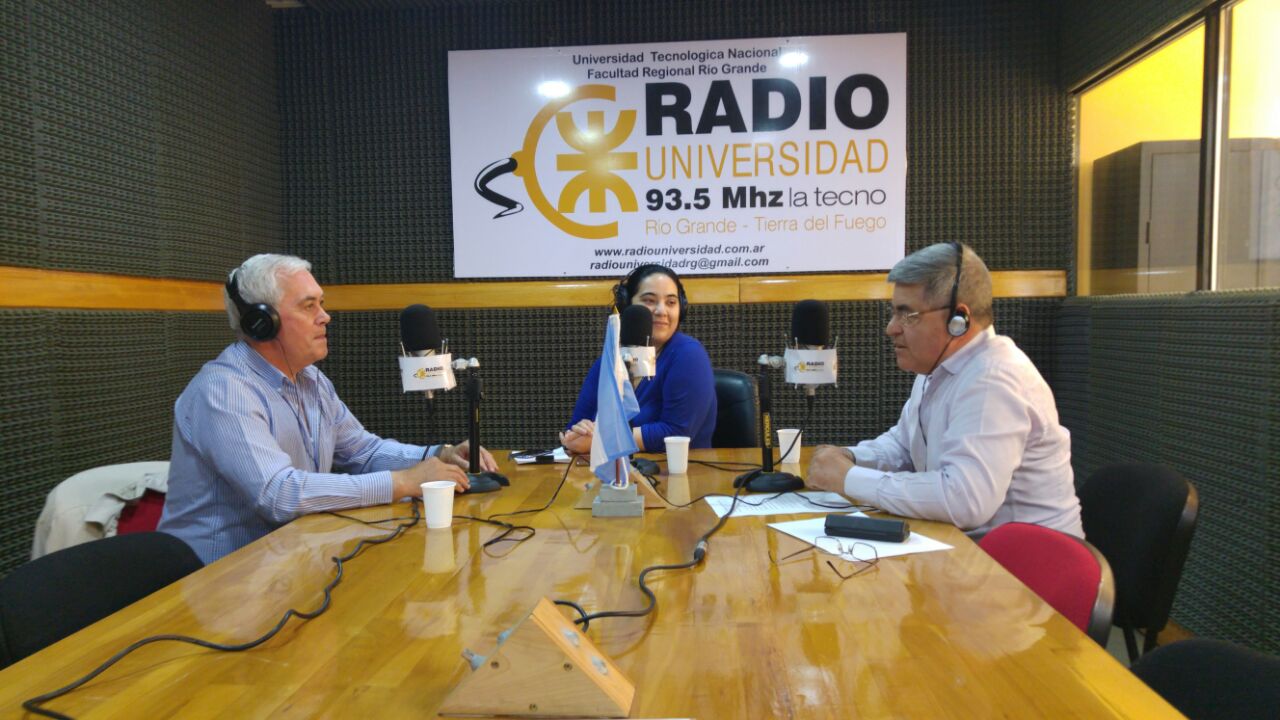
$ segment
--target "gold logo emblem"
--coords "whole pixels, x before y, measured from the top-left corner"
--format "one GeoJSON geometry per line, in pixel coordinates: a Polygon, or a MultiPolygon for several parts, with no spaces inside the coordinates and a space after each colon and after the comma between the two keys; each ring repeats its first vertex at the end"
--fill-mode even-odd
{"type": "Polygon", "coordinates": [[[530,201],[547,220],[564,232],[583,239],[605,239],[618,236],[618,222],[587,224],[570,219],[566,214],[577,212],[582,199],[586,194],[586,212],[605,213],[607,194],[613,194],[622,212],[637,212],[638,206],[634,191],[616,171],[638,169],[637,153],[616,151],[633,133],[637,117],[636,110],[620,110],[612,129],[606,129],[604,110],[587,111],[585,129],[576,125],[567,107],[577,102],[587,100],[616,101],[616,89],[612,85],[582,85],[564,96],[550,101],[535,115],[527,130],[522,147],[507,160],[500,160],[484,168],[476,179],[476,191],[488,200],[505,208],[494,219],[519,212],[522,208],[521,204],[489,188],[489,183],[508,171],[522,180],[530,201]],[[539,142],[553,118],[560,138],[574,151],[555,155],[555,170],[573,174],[565,184],[554,204],[548,198],[537,175],[535,160],[539,142]]]}

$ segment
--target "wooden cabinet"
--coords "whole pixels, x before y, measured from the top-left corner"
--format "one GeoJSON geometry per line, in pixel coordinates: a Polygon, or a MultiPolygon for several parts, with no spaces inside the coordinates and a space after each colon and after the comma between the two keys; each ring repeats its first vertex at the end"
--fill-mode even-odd
{"type": "MultiPolygon", "coordinates": [[[[1096,160],[1093,172],[1092,249],[1093,286],[1096,293],[1143,292],[1184,292],[1196,289],[1199,158],[1198,140],[1141,142],[1096,160]]],[[[1222,176],[1218,253],[1220,288],[1280,286],[1280,139],[1232,139],[1222,176]]]]}

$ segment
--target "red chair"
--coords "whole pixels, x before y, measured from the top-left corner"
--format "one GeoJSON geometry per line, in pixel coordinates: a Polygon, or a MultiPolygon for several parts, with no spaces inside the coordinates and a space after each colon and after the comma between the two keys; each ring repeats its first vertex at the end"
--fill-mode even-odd
{"type": "Polygon", "coordinates": [[[1086,541],[1039,525],[1013,522],[999,526],[982,538],[978,545],[1050,605],[1102,646],[1106,647],[1114,608],[1114,581],[1109,564],[1103,555],[1086,541]]]}

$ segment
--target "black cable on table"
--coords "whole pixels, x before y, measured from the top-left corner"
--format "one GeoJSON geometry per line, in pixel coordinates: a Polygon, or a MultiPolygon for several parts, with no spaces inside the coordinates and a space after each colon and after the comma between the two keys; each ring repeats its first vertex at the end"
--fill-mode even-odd
{"type": "Polygon", "coordinates": [[[499,517],[508,517],[523,514],[540,512],[549,508],[557,498],[559,493],[565,484],[568,476],[578,455],[570,456],[570,461],[569,461],[557,487],[550,499],[541,507],[515,511],[506,513],[499,513],[489,516],[488,520],[492,520],[499,517]]]}
{"type": "MultiPolygon", "coordinates": [[[[290,607],[274,627],[258,638],[240,644],[223,644],[184,635],[172,634],[155,635],[138,640],[118,652],[89,673],[61,688],[24,701],[23,708],[28,712],[57,720],[74,720],[70,716],[42,707],[43,704],[68,694],[94,679],[130,653],[146,645],[163,641],[183,642],[214,650],[229,652],[240,652],[259,646],[272,638],[286,625],[290,618],[297,617],[305,621],[313,619],[327,611],[331,604],[333,590],[343,579],[345,562],[354,558],[366,546],[386,543],[400,536],[406,530],[417,524],[421,517],[417,504],[413,503],[414,515],[385,536],[361,539],[351,551],[345,555],[331,558],[336,566],[335,576],[323,589],[324,598],[319,607],[310,611],[301,611],[290,607]]],[[[377,521],[365,521],[347,516],[342,517],[370,525],[377,521]]]]}
{"type": "Polygon", "coordinates": [[[655,565],[643,568],[638,577],[638,587],[648,600],[646,606],[637,610],[611,610],[585,614],[574,620],[575,624],[582,624],[585,631],[592,620],[613,617],[642,617],[651,613],[657,605],[657,597],[646,583],[647,576],[652,572],[693,568],[704,560],[707,552],[709,539],[724,526],[739,501],[742,488],[738,488],[729,509],[712,528],[702,535],[695,544],[692,560],[684,563],[655,565]]]}

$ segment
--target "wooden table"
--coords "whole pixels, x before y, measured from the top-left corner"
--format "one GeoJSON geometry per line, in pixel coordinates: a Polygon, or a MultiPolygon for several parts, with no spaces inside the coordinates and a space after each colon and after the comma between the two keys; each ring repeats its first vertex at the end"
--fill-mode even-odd
{"type": "MultiPolygon", "coordinates": [[[[801,547],[757,518],[733,518],[711,541],[706,563],[696,569],[651,575],[659,606],[651,617],[596,620],[587,634],[637,685],[633,717],[762,718],[1178,717],[1177,713],[1095,643],[1035,596],[952,526],[913,521],[913,529],[955,546],[955,550],[884,559],[871,571],[843,581],[815,556],[775,566],[769,558],[801,547]]],[[[687,509],[649,510],[643,518],[599,519],[572,507],[592,475],[576,466],[551,510],[519,517],[538,532],[523,545],[480,547],[500,529],[460,520],[449,530],[426,531],[421,523],[391,543],[369,547],[349,563],[328,613],[311,622],[293,621],[270,642],[244,653],[221,653],[177,643],[159,643],[136,651],[94,681],[49,706],[78,718],[431,717],[469,668],[460,656],[465,647],[485,655],[494,649],[496,634],[518,623],[541,597],[574,600],[590,611],[643,606],[635,577],[644,566],[688,560],[695,541],[716,519],[704,502],[687,509]]],[[[330,558],[383,530],[320,514],[302,519],[0,673],[0,715],[20,716],[22,700],[75,680],[131,641],[156,633],[183,633],[223,642],[245,641],[261,634],[290,606],[312,610],[334,569],[330,558]]],[[[458,498],[455,513],[485,515],[544,505],[566,466],[502,463],[513,485],[499,493],[458,498]]],[[[662,490],[679,498],[727,490],[732,474],[692,464],[688,480],[663,477],[662,490]]],[[[365,520],[406,515],[406,504],[350,511],[365,520]]],[[[693,451],[692,458],[753,461],[754,451],[693,451]]]]}

